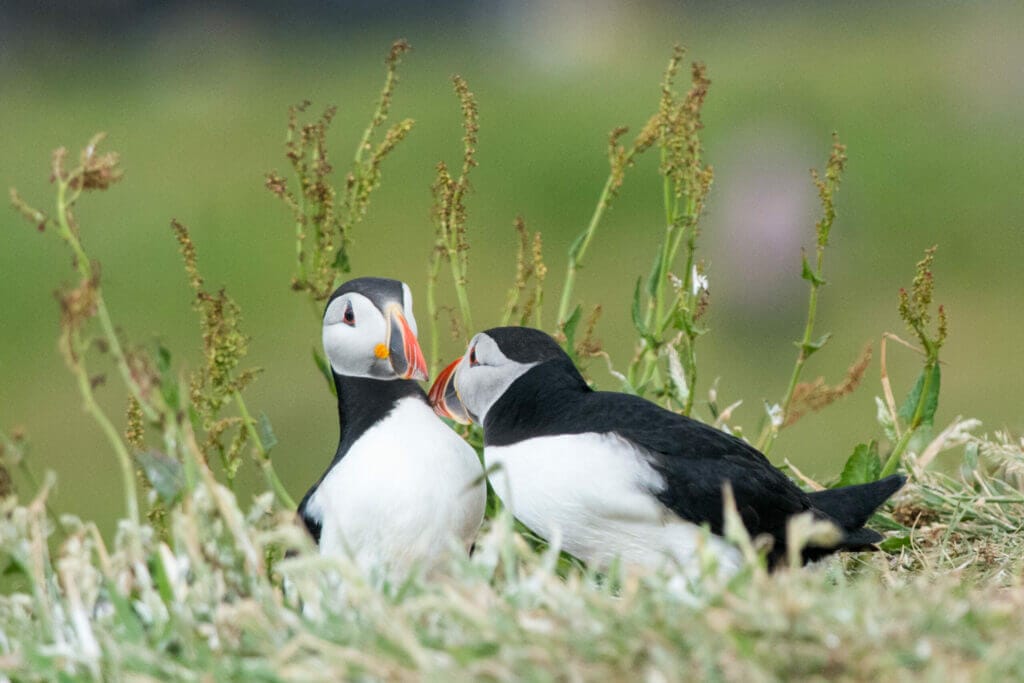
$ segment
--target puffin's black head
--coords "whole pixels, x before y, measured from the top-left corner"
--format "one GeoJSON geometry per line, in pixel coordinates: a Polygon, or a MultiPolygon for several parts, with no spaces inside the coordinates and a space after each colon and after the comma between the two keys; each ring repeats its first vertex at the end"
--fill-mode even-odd
{"type": "Polygon", "coordinates": [[[464,355],[445,368],[438,376],[429,393],[430,401],[438,414],[462,423],[474,421],[482,425],[487,412],[518,378],[537,365],[550,361],[561,362],[572,375],[579,376],[569,357],[552,337],[540,330],[524,327],[498,327],[479,333],[470,342],[464,355]]]}
{"type": "Polygon", "coordinates": [[[425,360],[416,337],[417,328],[412,309],[412,297],[408,286],[401,281],[367,276],[349,281],[340,286],[330,297],[323,316],[323,347],[333,370],[339,376],[360,377],[385,380],[400,379],[424,380],[428,379],[425,360]]]}

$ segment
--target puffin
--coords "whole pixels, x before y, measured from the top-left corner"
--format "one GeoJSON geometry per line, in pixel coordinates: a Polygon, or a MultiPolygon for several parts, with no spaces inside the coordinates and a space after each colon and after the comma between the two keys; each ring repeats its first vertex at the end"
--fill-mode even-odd
{"type": "Polygon", "coordinates": [[[770,568],[778,568],[786,556],[787,520],[802,512],[833,523],[841,532],[836,543],[802,549],[805,564],[838,551],[874,550],[882,535],[864,526],[873,512],[906,482],[899,474],[870,483],[806,493],[746,441],[630,394],[592,390],[559,344],[545,332],[527,327],[497,327],[474,335],[463,356],[442,370],[430,390],[430,400],[438,414],[461,423],[476,422],[484,431],[484,459],[493,489],[510,512],[529,529],[589,565],[608,566],[614,561],[655,569],[676,567],[689,577],[702,571],[702,555],[710,550],[720,573],[731,574],[743,564],[740,550],[724,539],[723,486],[730,485],[741,520],[752,537],[767,535],[773,540],[767,559],[770,568]]]}
{"type": "Polygon", "coordinates": [[[426,362],[416,336],[417,329],[410,288],[402,281],[365,276],[342,284],[329,298],[323,315],[322,342],[336,388],[340,439],[329,467],[303,497],[297,512],[324,555],[348,554],[365,573],[382,572],[384,576],[416,570],[433,571],[460,547],[468,551],[481,524],[486,500],[486,483],[480,459],[471,446],[435,415],[419,382],[428,379],[426,362]]]}

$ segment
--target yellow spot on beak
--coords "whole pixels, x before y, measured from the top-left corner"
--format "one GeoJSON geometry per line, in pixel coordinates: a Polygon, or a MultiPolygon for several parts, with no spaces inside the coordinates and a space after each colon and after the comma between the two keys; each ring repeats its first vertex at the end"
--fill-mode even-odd
{"type": "Polygon", "coordinates": [[[389,352],[388,347],[382,343],[377,345],[374,350],[374,354],[377,358],[381,359],[385,359],[389,356],[389,352]]]}

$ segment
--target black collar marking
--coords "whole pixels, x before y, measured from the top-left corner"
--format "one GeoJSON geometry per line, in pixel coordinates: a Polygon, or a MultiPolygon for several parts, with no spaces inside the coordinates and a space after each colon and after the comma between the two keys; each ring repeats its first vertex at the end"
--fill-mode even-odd
{"type": "Polygon", "coordinates": [[[420,398],[425,404],[427,400],[425,393],[414,380],[380,380],[368,378],[344,377],[334,373],[334,381],[338,396],[338,408],[340,431],[339,445],[329,466],[317,481],[304,496],[297,510],[312,536],[319,543],[321,522],[306,514],[305,509],[310,498],[330,471],[345,455],[356,441],[371,427],[383,419],[392,411],[399,400],[409,397],[420,398]]]}

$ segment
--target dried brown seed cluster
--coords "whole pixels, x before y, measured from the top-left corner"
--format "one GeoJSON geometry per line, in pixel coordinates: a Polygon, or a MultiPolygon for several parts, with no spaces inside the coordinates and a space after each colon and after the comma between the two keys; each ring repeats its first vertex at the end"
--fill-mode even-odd
{"type": "Polygon", "coordinates": [[[807,414],[819,411],[843,397],[855,391],[861,382],[872,358],[872,348],[869,343],[863,350],[858,358],[847,370],[843,379],[837,385],[827,385],[823,377],[819,377],[812,382],[801,382],[795,386],[783,426],[790,426],[807,414]]]}
{"type": "Polygon", "coordinates": [[[45,213],[29,205],[20,195],[14,187],[9,189],[9,195],[12,206],[19,213],[28,221],[34,225],[40,232],[44,231],[49,218],[45,213]]]}
{"type": "Polygon", "coordinates": [[[517,316],[520,325],[529,325],[531,317],[535,317],[535,325],[541,327],[540,312],[543,295],[543,285],[547,272],[547,267],[543,261],[541,232],[533,233],[532,239],[522,216],[518,216],[513,223],[517,238],[516,274],[513,286],[510,290],[503,319],[503,324],[509,324],[517,316]],[[518,303],[532,280],[533,289],[522,304],[518,303]]]}
{"type": "Polygon", "coordinates": [[[586,320],[583,328],[584,332],[582,338],[578,339],[574,347],[575,354],[577,358],[589,358],[598,356],[602,354],[603,350],[602,344],[596,335],[596,330],[598,322],[603,311],[601,305],[596,305],[591,311],[586,320]]]}
{"type": "Polygon", "coordinates": [[[397,78],[397,69],[402,56],[411,49],[406,41],[400,40],[393,44],[385,60],[386,78],[374,114],[358,145],[351,168],[346,174],[343,188],[336,188],[331,177],[334,169],[329,160],[327,134],[337,111],[336,107],[328,107],[319,118],[311,122],[300,123],[300,117],[310,108],[309,100],[289,108],[285,155],[294,172],[297,186],[293,189],[285,178],[274,170],[267,174],[265,181],[266,188],[284,202],[292,213],[295,221],[297,272],[291,281],[293,290],[308,292],[315,302],[325,300],[334,289],[338,272],[350,272],[349,252],[353,229],[365,216],[372,192],[380,185],[382,162],[411,131],[414,121],[406,119],[388,128],[378,142],[374,143],[374,134],[383,126],[389,115],[397,78]]]}
{"type": "Polygon", "coordinates": [[[914,279],[909,294],[903,287],[899,291],[899,301],[898,308],[900,316],[907,325],[915,332],[925,349],[937,352],[945,341],[948,331],[948,321],[944,306],[938,305],[936,313],[937,324],[935,338],[930,337],[926,329],[932,321],[930,307],[933,300],[934,286],[932,266],[937,245],[925,250],[925,256],[917,265],[914,279]]]}
{"type": "MultiPolygon", "coordinates": [[[[468,332],[473,326],[467,290],[468,253],[469,247],[467,236],[465,196],[470,189],[469,176],[476,163],[475,155],[479,127],[476,101],[465,80],[456,74],[453,78],[454,90],[459,100],[464,129],[462,165],[458,177],[454,177],[443,161],[438,162],[435,181],[431,187],[433,196],[432,217],[435,229],[435,244],[431,257],[427,292],[428,312],[432,320],[437,320],[440,310],[434,302],[434,294],[442,263],[447,262],[451,268],[453,282],[459,304],[457,320],[453,314],[452,321],[455,329],[463,328],[461,332],[456,332],[456,337],[466,338],[468,332]]],[[[431,345],[431,362],[436,364],[438,355],[437,335],[433,334],[431,345]]]]}
{"type": "Polygon", "coordinates": [[[123,172],[119,167],[120,156],[115,152],[109,152],[102,154],[97,153],[98,144],[105,138],[105,133],[99,133],[91,139],[87,146],[80,152],[80,163],[81,173],[76,177],[72,178],[71,187],[76,190],[78,186],[85,190],[105,190],[123,178],[123,172]]]}
{"type": "Polygon", "coordinates": [[[711,84],[704,64],[695,61],[691,67],[691,87],[680,102],[675,95],[674,81],[685,52],[677,45],[664,77],[657,125],[659,129],[662,156],[661,173],[671,180],[674,194],[677,199],[687,198],[688,211],[680,212],[678,217],[687,227],[694,226],[704,207],[704,203],[713,179],[713,169],[702,162],[703,150],[699,134],[703,127],[701,112],[711,84]]]}
{"type": "Polygon", "coordinates": [[[78,166],[70,170],[65,167],[68,154],[66,147],[60,147],[53,152],[51,163],[51,181],[67,183],[69,188],[76,191],[105,190],[123,178],[123,171],[119,168],[120,158],[117,152],[98,153],[98,146],[106,138],[106,133],[97,133],[80,152],[78,166]]]}
{"type": "Polygon", "coordinates": [[[145,433],[144,420],[141,406],[134,397],[129,397],[126,413],[125,442],[137,452],[143,450],[145,446],[144,441],[145,433]]]}
{"type": "Polygon", "coordinates": [[[205,363],[201,369],[194,372],[190,380],[191,401],[202,417],[206,436],[202,449],[208,458],[214,451],[221,456],[228,479],[233,478],[241,462],[241,452],[248,438],[239,417],[220,418],[219,411],[257,376],[260,370],[253,368],[239,370],[240,361],[247,355],[249,339],[240,330],[241,317],[240,309],[223,288],[213,294],[203,287],[203,279],[198,270],[195,247],[187,228],[176,220],[171,225],[179,243],[190,285],[195,293],[194,307],[200,316],[205,363]],[[224,446],[223,438],[231,427],[239,427],[229,447],[224,446]]]}
{"type": "Polygon", "coordinates": [[[816,225],[817,243],[819,247],[827,246],[830,230],[836,215],[834,207],[834,194],[839,187],[847,159],[846,152],[846,146],[839,141],[838,133],[833,132],[833,144],[829,159],[826,165],[824,177],[821,177],[816,169],[811,169],[812,178],[818,191],[820,201],[823,208],[823,215],[816,225]]]}
{"type": "Polygon", "coordinates": [[[457,178],[453,177],[443,161],[438,163],[436,180],[433,186],[434,200],[433,213],[439,241],[445,245],[444,257],[458,259],[460,275],[459,284],[465,286],[465,274],[469,249],[466,225],[467,214],[464,198],[469,189],[469,174],[477,164],[475,156],[479,130],[478,113],[475,97],[462,77],[457,75],[452,80],[463,116],[464,144],[461,172],[457,178]]]}
{"type": "Polygon", "coordinates": [[[96,314],[99,297],[100,268],[98,263],[93,262],[91,267],[92,273],[91,277],[81,279],[77,287],[65,289],[56,293],[61,310],[61,325],[64,330],[77,332],[96,314]]]}

